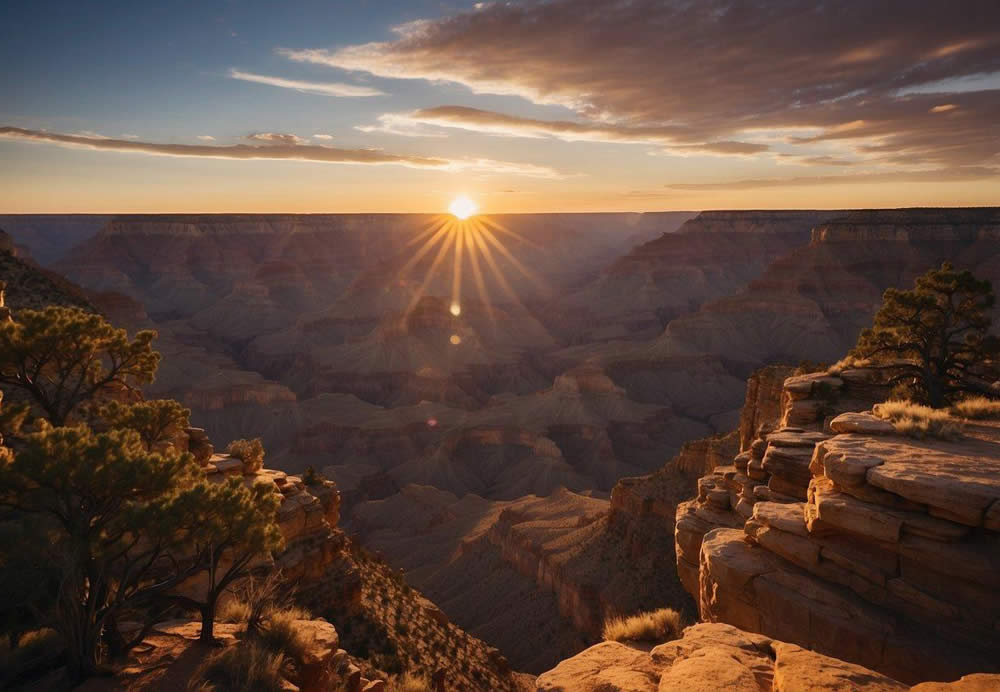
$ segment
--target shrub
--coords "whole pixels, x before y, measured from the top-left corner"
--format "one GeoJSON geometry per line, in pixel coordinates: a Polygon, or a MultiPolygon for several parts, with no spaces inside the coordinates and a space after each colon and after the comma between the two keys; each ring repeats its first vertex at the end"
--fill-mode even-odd
{"type": "Polygon", "coordinates": [[[236,458],[240,459],[243,463],[245,473],[254,473],[262,469],[265,452],[261,438],[255,438],[252,440],[240,439],[230,442],[227,448],[227,453],[236,458]]]}
{"type": "Polygon", "coordinates": [[[326,479],[324,475],[316,470],[312,465],[307,466],[302,476],[303,483],[307,486],[312,486],[321,485],[326,479]]]}
{"type": "Polygon", "coordinates": [[[295,625],[297,620],[308,619],[308,613],[298,608],[284,610],[277,610],[269,612],[265,625],[254,632],[253,639],[268,651],[275,654],[281,654],[298,663],[303,660],[308,649],[309,643],[295,625]]]}
{"type": "Polygon", "coordinates": [[[992,400],[985,397],[971,397],[955,404],[950,409],[953,415],[969,419],[1000,419],[1000,400],[992,400]]]}
{"type": "Polygon", "coordinates": [[[229,598],[218,607],[216,615],[216,620],[220,622],[236,624],[249,622],[251,609],[249,604],[237,598],[229,598]]]}
{"type": "Polygon", "coordinates": [[[654,611],[645,612],[626,617],[613,617],[606,620],[603,629],[603,638],[608,641],[637,641],[662,643],[678,637],[684,626],[680,613],[668,607],[654,611]]]}
{"type": "Polygon", "coordinates": [[[919,439],[930,437],[945,440],[953,440],[961,436],[961,425],[951,417],[947,410],[934,409],[906,400],[891,400],[874,406],[873,413],[878,417],[892,422],[898,433],[919,439]]]}
{"type": "Polygon", "coordinates": [[[35,670],[53,668],[64,653],[64,646],[58,634],[53,629],[42,629],[25,633],[21,636],[17,647],[0,646],[0,688],[6,689],[6,685],[12,682],[20,676],[35,670]]]}
{"type": "Polygon", "coordinates": [[[244,642],[237,645],[229,647],[207,659],[191,679],[189,689],[207,692],[227,692],[231,690],[254,690],[258,692],[281,692],[286,684],[281,672],[285,658],[280,654],[270,653],[261,647],[251,643],[244,642]]]}

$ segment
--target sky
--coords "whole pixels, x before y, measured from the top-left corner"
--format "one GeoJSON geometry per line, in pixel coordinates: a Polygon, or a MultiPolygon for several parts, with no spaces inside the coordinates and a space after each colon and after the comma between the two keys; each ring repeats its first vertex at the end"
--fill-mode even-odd
{"type": "Polygon", "coordinates": [[[438,212],[459,194],[473,198],[484,212],[691,210],[731,208],[833,208],[994,205],[1000,203],[1000,7],[998,0],[566,0],[507,2],[356,0],[178,2],[6,0],[0,11],[0,213],[249,212],[438,212]]]}

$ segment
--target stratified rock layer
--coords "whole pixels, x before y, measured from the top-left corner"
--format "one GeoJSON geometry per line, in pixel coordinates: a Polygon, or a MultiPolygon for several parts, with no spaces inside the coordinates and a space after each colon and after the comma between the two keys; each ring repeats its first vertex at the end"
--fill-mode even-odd
{"type": "Polygon", "coordinates": [[[678,570],[687,589],[698,596],[701,617],[773,636],[878,670],[903,681],[952,680],[966,673],[998,671],[1000,638],[1000,424],[968,424],[960,441],[915,440],[897,435],[892,427],[866,413],[838,413],[844,406],[856,410],[888,395],[868,371],[848,370],[833,376],[822,373],[786,379],[782,396],[783,427],[761,436],[728,467],[720,467],[699,481],[699,498],[678,508],[676,535],[678,570]]]}

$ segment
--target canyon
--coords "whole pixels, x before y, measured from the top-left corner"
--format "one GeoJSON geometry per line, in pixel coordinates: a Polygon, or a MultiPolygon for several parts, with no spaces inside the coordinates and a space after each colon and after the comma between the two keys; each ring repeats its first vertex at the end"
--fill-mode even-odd
{"type": "MultiPolygon", "coordinates": [[[[826,367],[844,356],[891,286],[906,286],[927,269],[948,260],[996,283],[1000,280],[1000,212],[994,209],[898,210],[491,216],[490,253],[458,254],[444,219],[414,215],[159,215],[77,219],[4,217],[21,260],[71,300],[94,307],[127,329],[154,328],[164,364],[147,394],[181,400],[213,441],[262,436],[268,452],[269,479],[293,498],[309,492],[296,477],[313,468],[336,485],[336,512],[324,498],[328,529],[306,535],[296,565],[316,564],[308,592],[357,600],[367,570],[336,572],[327,553],[349,554],[347,533],[376,554],[370,570],[400,571],[479,652],[495,646],[516,670],[539,674],[539,689],[561,689],[560,676],[613,667],[664,687],[663,679],[736,647],[756,683],[780,678],[800,655],[832,657],[891,688],[991,670],[988,652],[995,643],[996,536],[995,427],[974,425],[965,443],[920,445],[878,429],[863,413],[890,394],[868,372],[826,367]],[[597,642],[606,617],[668,606],[703,620],[667,653],[597,642]],[[920,455],[941,461],[927,481],[912,481],[920,455]],[[920,636],[931,628],[943,653],[921,655],[920,636]],[[927,564],[943,554],[954,569],[927,564]]],[[[5,271],[10,303],[20,291],[5,271]]]]}

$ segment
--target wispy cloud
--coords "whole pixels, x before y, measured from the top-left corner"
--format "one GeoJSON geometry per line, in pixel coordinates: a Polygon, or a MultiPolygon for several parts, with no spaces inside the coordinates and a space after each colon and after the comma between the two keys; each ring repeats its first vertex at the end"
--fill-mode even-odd
{"type": "Polygon", "coordinates": [[[961,167],[957,168],[944,168],[920,171],[909,171],[864,173],[845,175],[803,176],[779,178],[751,179],[712,183],[680,183],[667,185],[667,189],[690,191],[732,191],[771,188],[814,186],[825,186],[841,184],[850,185],[895,182],[914,182],[937,183],[1000,179],[1000,169],[987,167],[961,167]]]}
{"type": "Polygon", "coordinates": [[[328,134],[313,134],[312,137],[319,140],[328,141],[333,139],[333,136],[328,134]]]}
{"type": "Polygon", "coordinates": [[[440,131],[429,128],[451,128],[500,136],[532,138],[549,137],[569,142],[592,142],[657,145],[680,153],[751,154],[769,150],[769,145],[735,141],[699,141],[697,134],[686,128],[674,126],[654,126],[644,127],[595,122],[583,122],[535,119],[461,106],[439,106],[406,113],[392,113],[379,116],[379,124],[374,126],[358,126],[359,130],[421,137],[441,136],[440,131]]]}
{"type": "Polygon", "coordinates": [[[337,97],[371,97],[384,95],[384,92],[373,88],[343,83],[331,82],[316,82],[286,79],[279,77],[250,73],[232,68],[229,73],[229,77],[234,79],[282,88],[290,89],[305,93],[337,97]]]}
{"type": "Polygon", "coordinates": [[[208,142],[215,141],[215,137],[210,135],[198,135],[196,138],[200,140],[208,142]]]}
{"type": "Polygon", "coordinates": [[[283,52],[289,59],[392,78],[446,81],[465,85],[475,92],[517,95],[536,103],[568,106],[582,120],[551,123],[515,121],[447,107],[420,112],[419,121],[507,135],[556,137],[574,141],[667,141],[692,145],[713,143],[718,152],[752,151],[753,131],[811,128],[821,133],[813,142],[796,141],[804,156],[817,155],[810,145],[836,140],[835,148],[890,163],[918,166],[965,166],[991,163],[1000,153],[1000,139],[994,135],[1000,118],[1000,5],[996,0],[969,0],[960,13],[947,3],[890,0],[874,13],[869,0],[820,3],[803,0],[629,0],[591,0],[582,11],[579,0],[553,0],[527,3],[490,2],[477,9],[399,26],[396,40],[348,46],[337,50],[308,49],[283,52]],[[861,118],[864,124],[854,129],[841,129],[861,118]]]}
{"type": "Polygon", "coordinates": [[[248,141],[256,143],[273,145],[277,144],[290,145],[302,145],[307,144],[307,140],[293,134],[285,133],[262,132],[260,133],[252,133],[243,138],[248,141]]]}
{"type": "Polygon", "coordinates": [[[260,145],[239,144],[227,145],[158,143],[68,134],[6,126],[0,128],[0,138],[14,139],[22,141],[96,150],[164,156],[248,160],[260,159],[305,161],[344,164],[397,165],[426,170],[452,172],[468,172],[486,175],[512,175],[539,178],[558,178],[564,176],[554,169],[533,164],[482,159],[457,159],[396,154],[374,149],[347,149],[305,144],[291,144],[278,141],[260,145]]]}

